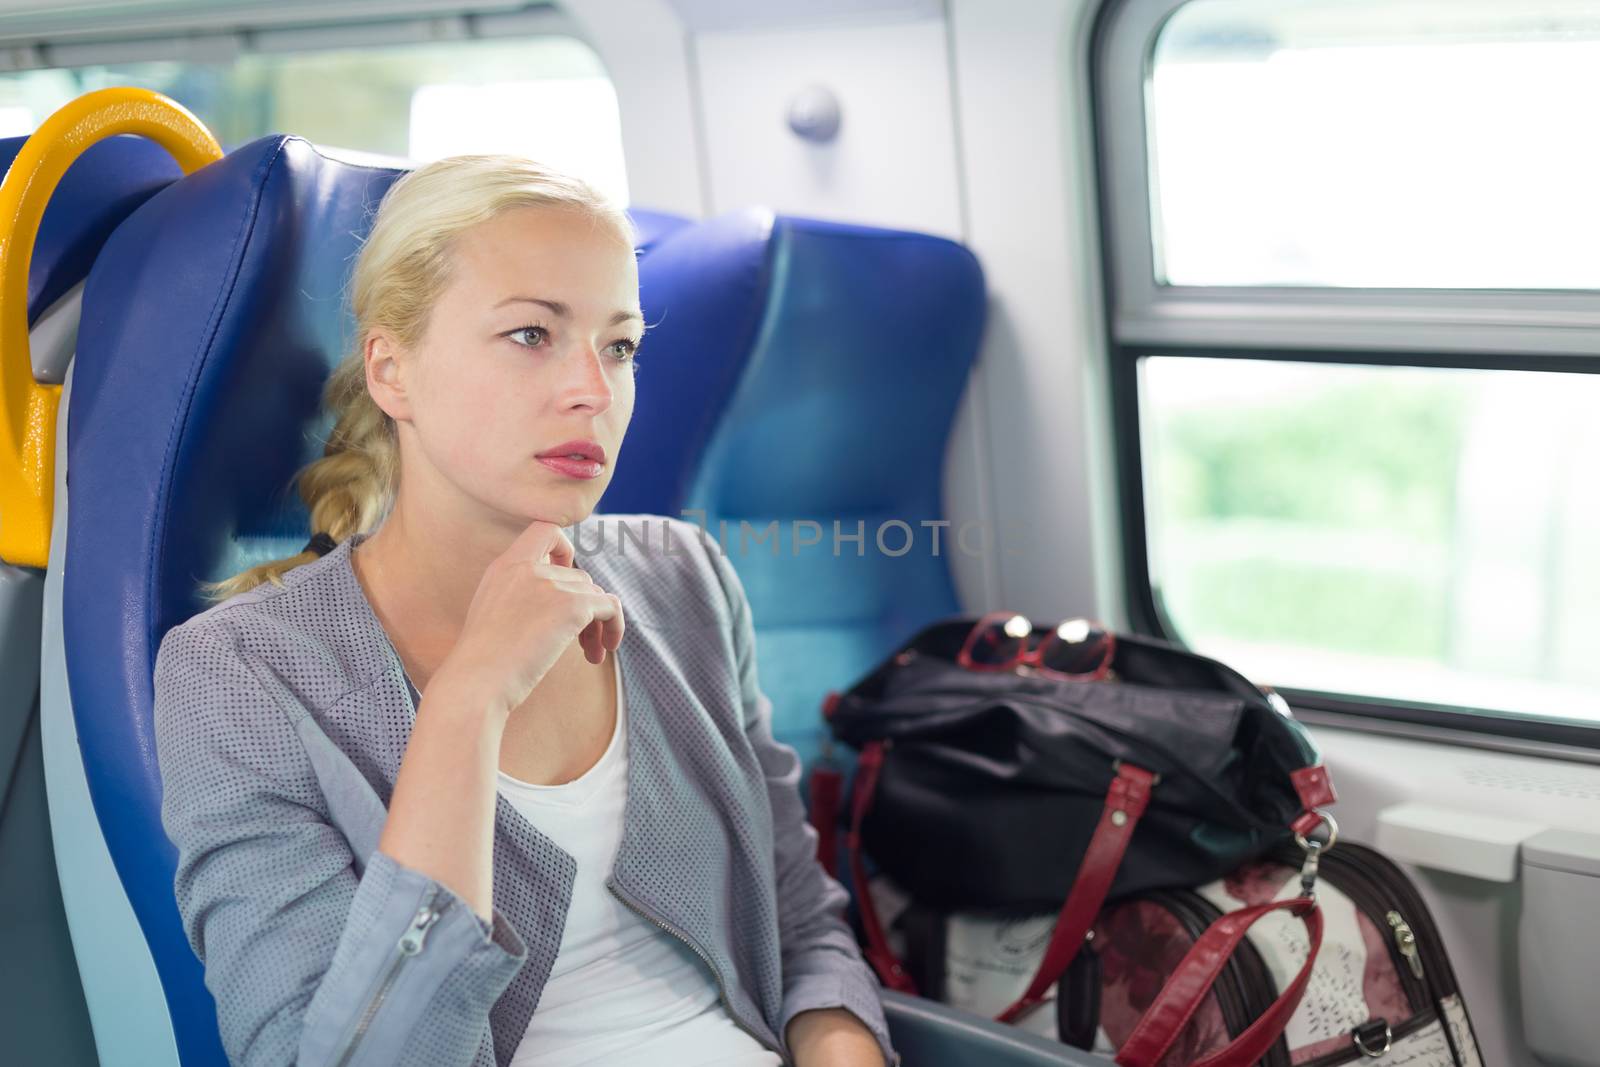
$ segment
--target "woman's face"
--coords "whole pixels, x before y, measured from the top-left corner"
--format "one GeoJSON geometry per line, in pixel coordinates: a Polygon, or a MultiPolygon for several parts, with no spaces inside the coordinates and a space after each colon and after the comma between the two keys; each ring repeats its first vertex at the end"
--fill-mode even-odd
{"type": "Polygon", "coordinates": [[[635,254],[586,216],[567,209],[515,208],[460,234],[452,256],[451,279],[433,307],[421,342],[395,359],[404,390],[379,402],[401,425],[403,479],[427,507],[467,508],[469,522],[484,518],[518,532],[535,517],[567,526],[591,514],[609,483],[634,406],[634,354],[643,332],[635,254]],[[600,450],[599,463],[566,459],[571,442],[589,442],[600,450]]]}

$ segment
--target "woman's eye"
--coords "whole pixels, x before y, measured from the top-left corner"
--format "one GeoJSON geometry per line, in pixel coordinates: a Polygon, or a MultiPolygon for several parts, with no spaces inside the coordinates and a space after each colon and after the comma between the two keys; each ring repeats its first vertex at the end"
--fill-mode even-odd
{"type": "Polygon", "coordinates": [[[546,334],[545,328],[537,326],[526,326],[512,331],[506,335],[518,343],[530,347],[537,347],[539,342],[546,334]],[[535,340],[525,341],[519,339],[521,335],[530,335],[536,335],[535,340]]]}
{"type": "Polygon", "coordinates": [[[636,353],[639,347],[638,343],[627,339],[623,339],[615,342],[610,346],[616,358],[620,361],[631,360],[636,353]]]}

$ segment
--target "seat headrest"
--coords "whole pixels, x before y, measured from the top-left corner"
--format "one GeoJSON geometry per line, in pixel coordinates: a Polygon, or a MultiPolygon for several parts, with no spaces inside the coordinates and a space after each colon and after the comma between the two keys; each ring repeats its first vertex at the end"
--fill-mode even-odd
{"type": "Polygon", "coordinates": [[[741,516],[839,515],[900,509],[906,517],[937,513],[944,441],[978,348],[986,316],[982,269],[970,251],[953,241],[925,234],[775,215],[763,209],[746,209],[672,232],[659,240],[640,264],[641,301],[649,329],[641,352],[635,409],[613,478],[598,510],[678,515],[685,506],[741,516]]]}
{"type": "MultiPolygon", "coordinates": [[[[67,171],[49,200],[37,234],[29,273],[28,300],[30,326],[47,309],[86,277],[93,261],[113,229],[137,207],[182,174],[176,161],[158,144],[142,137],[116,136],[89,146],[67,171]]],[[[27,137],[0,138],[0,171],[10,168],[27,137]]]]}

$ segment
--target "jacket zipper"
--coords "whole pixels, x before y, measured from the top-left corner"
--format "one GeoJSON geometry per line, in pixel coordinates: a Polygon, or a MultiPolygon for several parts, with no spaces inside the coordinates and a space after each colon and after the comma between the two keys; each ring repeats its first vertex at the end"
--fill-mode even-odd
{"type": "Polygon", "coordinates": [[[720,1004],[735,1024],[764,1047],[777,1053],[787,1067],[792,1067],[792,1062],[782,1049],[773,1049],[733,1011],[720,973],[707,955],[686,935],[676,928],[650,914],[640,905],[628,898],[614,882],[608,879],[605,885],[615,897],[631,910],[654,925],[670,934],[687,946],[703,961],[715,980],[720,1004]]]}
{"type": "Polygon", "coordinates": [[[428,932],[452,902],[448,897],[438,909],[432,906],[438,892],[437,887],[430,885],[424,895],[422,902],[408,927],[397,943],[395,952],[336,1061],[337,1067],[346,1067],[392,987],[404,962],[422,951],[428,932]]]}
{"type": "MultiPolygon", "coordinates": [[[[783,1049],[770,1046],[760,1035],[744,1022],[732,1008],[721,974],[705,952],[680,930],[649,913],[640,905],[629,898],[613,880],[608,879],[606,883],[607,889],[628,908],[657,927],[665,931],[687,946],[706,966],[714,978],[722,1008],[735,1025],[764,1047],[777,1054],[786,1067],[793,1067],[793,1062],[783,1049]]],[[[899,1067],[900,1060],[897,1053],[892,1067],[899,1067]]]]}

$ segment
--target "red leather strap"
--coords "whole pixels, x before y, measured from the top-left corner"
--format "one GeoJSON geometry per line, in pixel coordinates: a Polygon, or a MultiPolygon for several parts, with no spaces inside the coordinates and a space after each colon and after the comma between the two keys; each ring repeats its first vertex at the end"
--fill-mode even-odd
{"type": "Polygon", "coordinates": [[[1270,912],[1290,910],[1305,922],[1309,936],[1309,952],[1302,968],[1269,1009],[1224,1048],[1195,1063],[1192,1067],[1251,1067],[1261,1059],[1284,1030],[1297,1007],[1309,981],[1322,938],[1323,917],[1314,900],[1303,897],[1242,908],[1219,918],[1196,941],[1117,1053],[1115,1063],[1121,1067],[1156,1067],[1191,1019],[1252,924],[1270,912]]]}
{"type": "Polygon", "coordinates": [[[1325,820],[1323,814],[1318,811],[1306,811],[1297,816],[1290,824],[1290,829],[1293,833],[1308,836],[1322,826],[1325,820]]]}
{"type": "Polygon", "coordinates": [[[1290,778],[1303,807],[1308,811],[1321,807],[1330,806],[1336,802],[1337,796],[1326,769],[1321,763],[1291,772],[1290,778]]]}
{"type": "Polygon", "coordinates": [[[857,765],[852,789],[850,829],[847,838],[847,855],[858,909],[867,943],[863,955],[887,988],[917,996],[915,984],[889,946],[881,921],[869,891],[861,856],[861,827],[865,816],[870,809],[884,755],[883,742],[869,742],[863,747],[857,765]]]}
{"type": "Polygon", "coordinates": [[[820,864],[830,877],[837,878],[837,829],[843,783],[843,777],[837,769],[831,766],[817,766],[811,771],[809,789],[809,821],[818,834],[817,857],[820,864]]]}
{"type": "Polygon", "coordinates": [[[1155,774],[1126,762],[1121,763],[1110,787],[1101,817],[1088,845],[1077,876],[1058,917],[1052,936],[1036,973],[1023,995],[996,1017],[1000,1022],[1012,1023],[1037,1006],[1065,972],[1079,951],[1110,889],[1134,831],[1147,806],[1155,774]]]}

